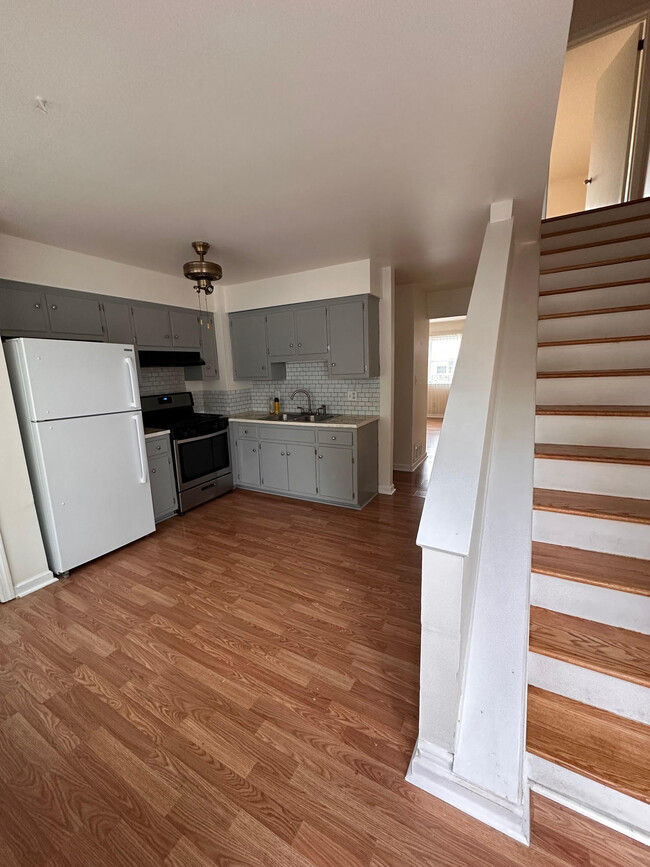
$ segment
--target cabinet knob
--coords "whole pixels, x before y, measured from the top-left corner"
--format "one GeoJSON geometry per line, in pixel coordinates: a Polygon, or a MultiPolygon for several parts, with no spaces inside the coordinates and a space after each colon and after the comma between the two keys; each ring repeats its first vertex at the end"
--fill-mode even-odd
{"type": "Polygon", "coordinates": [[[321,459],[322,459],[322,455],[318,455],[318,458],[321,459]]]}
{"type": "Polygon", "coordinates": [[[156,450],[161,450],[161,446],[160,444],[156,446],[156,450]]]}
{"type": "Polygon", "coordinates": [[[254,448],[252,450],[253,453],[256,453],[257,450],[254,448]]]}
{"type": "Polygon", "coordinates": [[[334,434],[331,438],[332,440],[336,440],[336,436],[334,434]]]}
{"type": "Polygon", "coordinates": [[[56,304],[52,304],[51,307],[52,310],[56,310],[57,309],[57,305],[56,304]]]}
{"type": "Polygon", "coordinates": [[[265,365],[261,365],[261,370],[264,371],[265,369],[265,365]]]}
{"type": "Polygon", "coordinates": [[[333,361],[331,364],[332,367],[335,367],[336,365],[335,361],[334,363],[333,361]]]}
{"type": "Polygon", "coordinates": [[[300,348],[302,347],[302,343],[298,343],[298,347],[300,348]]]}
{"type": "Polygon", "coordinates": [[[290,343],[289,346],[291,348],[293,348],[294,344],[292,343],[290,343]]]}
{"type": "Polygon", "coordinates": [[[281,456],[285,456],[285,452],[281,452],[281,454],[280,452],[281,456]]]}
{"type": "Polygon", "coordinates": [[[152,474],[154,474],[158,471],[154,468],[152,468],[151,471],[152,474]]]}
{"type": "Polygon", "coordinates": [[[164,334],[164,339],[168,339],[170,338],[170,334],[164,334]]]}
{"type": "Polygon", "coordinates": [[[291,453],[288,451],[286,452],[287,456],[290,456],[291,453]]]}
{"type": "Polygon", "coordinates": [[[176,334],[174,334],[174,339],[179,339],[179,336],[176,334]]]}
{"type": "Polygon", "coordinates": [[[41,306],[40,303],[35,303],[34,306],[36,309],[40,309],[41,306]]]}
{"type": "Polygon", "coordinates": [[[244,429],[244,433],[246,434],[248,433],[248,429],[244,429]]]}

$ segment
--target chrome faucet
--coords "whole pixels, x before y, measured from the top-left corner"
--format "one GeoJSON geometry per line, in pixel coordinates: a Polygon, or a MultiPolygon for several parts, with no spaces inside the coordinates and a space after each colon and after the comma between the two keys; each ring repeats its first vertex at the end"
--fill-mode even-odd
{"type": "MultiPolygon", "coordinates": [[[[308,403],[307,412],[308,416],[312,414],[311,394],[307,390],[301,389],[297,389],[291,394],[290,399],[293,400],[297,394],[303,393],[307,398],[308,403]]],[[[304,408],[300,407],[299,408],[304,412],[304,408]]]]}

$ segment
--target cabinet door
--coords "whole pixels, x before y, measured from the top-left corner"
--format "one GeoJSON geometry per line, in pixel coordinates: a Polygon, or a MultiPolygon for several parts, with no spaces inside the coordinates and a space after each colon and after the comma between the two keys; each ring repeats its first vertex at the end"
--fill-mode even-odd
{"type": "Polygon", "coordinates": [[[283,310],[267,314],[267,333],[269,356],[284,356],[296,354],[296,342],[294,322],[294,314],[293,310],[283,310]]]}
{"type": "Polygon", "coordinates": [[[177,508],[177,503],[174,476],[170,456],[163,456],[149,459],[149,469],[151,489],[155,520],[157,521],[172,514],[177,508]]]}
{"type": "Polygon", "coordinates": [[[286,445],[282,443],[265,442],[260,444],[261,466],[261,476],[262,486],[275,489],[284,490],[288,490],[289,486],[288,481],[287,456],[286,445]]]}
{"type": "Polygon", "coordinates": [[[201,345],[202,357],[206,363],[202,370],[202,379],[218,379],[219,375],[214,316],[211,312],[201,316],[201,345]]]}
{"type": "Polygon", "coordinates": [[[172,338],[172,345],[176,348],[197,351],[200,349],[200,334],[199,315],[193,311],[180,311],[172,310],[170,313],[170,319],[172,338]]]}
{"type": "Polygon", "coordinates": [[[309,307],[295,310],[296,335],[297,339],[297,355],[325,354],[328,350],[326,307],[309,307]]]}
{"type": "Polygon", "coordinates": [[[352,449],[320,445],[318,449],[318,484],[320,497],[337,500],[350,501],[354,500],[354,474],[353,453],[352,449]]]}
{"type": "Polygon", "coordinates": [[[317,460],[316,451],[313,445],[288,443],[287,448],[288,474],[288,485],[289,491],[306,495],[315,496],[317,492],[316,475],[316,466],[317,460]]]}
{"type": "Polygon", "coordinates": [[[103,330],[100,308],[100,301],[83,297],[51,294],[47,293],[46,299],[49,321],[52,332],[64,334],[103,337],[103,330]]]}
{"type": "Polygon", "coordinates": [[[121,304],[104,300],[103,306],[108,338],[109,342],[124,344],[134,344],[133,328],[130,307],[126,304],[121,304]]]}
{"type": "Polygon", "coordinates": [[[265,315],[261,314],[252,314],[243,316],[233,317],[230,321],[234,379],[238,380],[257,379],[268,379],[268,368],[265,315]]]}
{"type": "Polygon", "coordinates": [[[0,281],[0,332],[7,332],[11,331],[35,333],[47,333],[49,328],[45,308],[44,296],[36,289],[21,288],[19,284],[13,284],[8,281],[0,281]]]}
{"type": "Polygon", "coordinates": [[[168,310],[142,306],[132,307],[136,340],[139,348],[156,347],[168,347],[172,345],[169,312],[168,310]]]}
{"type": "Polygon", "coordinates": [[[365,374],[365,349],[366,343],[364,331],[365,315],[365,304],[361,301],[329,305],[330,359],[330,376],[358,376],[365,374]]]}
{"type": "Polygon", "coordinates": [[[237,439],[238,481],[242,484],[260,486],[260,468],[258,444],[255,440],[237,439]]]}

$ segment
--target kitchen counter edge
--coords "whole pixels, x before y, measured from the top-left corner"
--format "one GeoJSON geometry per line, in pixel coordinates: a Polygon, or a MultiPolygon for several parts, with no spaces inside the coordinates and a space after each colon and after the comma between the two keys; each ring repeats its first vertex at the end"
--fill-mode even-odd
{"type": "Polygon", "coordinates": [[[259,416],[252,413],[245,413],[238,415],[229,416],[229,422],[253,423],[267,425],[280,425],[306,427],[313,428],[359,428],[379,420],[379,416],[375,415],[370,416],[336,415],[332,419],[322,422],[318,422],[278,421],[266,419],[260,419],[259,416]]]}

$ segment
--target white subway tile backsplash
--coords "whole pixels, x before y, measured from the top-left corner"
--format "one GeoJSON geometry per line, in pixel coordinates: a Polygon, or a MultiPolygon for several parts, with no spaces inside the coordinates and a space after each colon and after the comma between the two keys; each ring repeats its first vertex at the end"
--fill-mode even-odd
{"type": "Polygon", "coordinates": [[[140,394],[144,395],[159,394],[163,393],[185,391],[184,368],[180,367],[149,367],[151,368],[140,368],[139,380],[140,394]]]}

